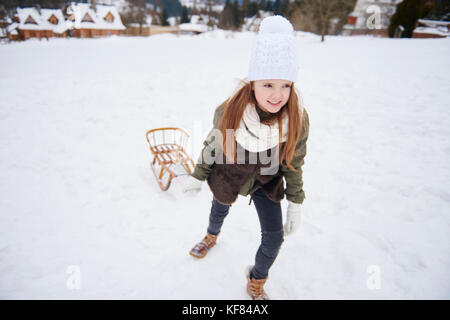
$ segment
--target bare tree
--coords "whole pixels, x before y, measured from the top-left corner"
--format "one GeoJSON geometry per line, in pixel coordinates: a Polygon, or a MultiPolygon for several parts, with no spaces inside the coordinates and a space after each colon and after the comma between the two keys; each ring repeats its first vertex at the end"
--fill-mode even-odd
{"type": "Polygon", "coordinates": [[[217,24],[217,21],[219,17],[219,14],[215,11],[213,9],[214,6],[219,5],[222,3],[220,0],[205,0],[205,8],[200,11],[201,14],[205,14],[208,18],[207,22],[207,26],[211,29],[217,24]]]}
{"type": "Polygon", "coordinates": [[[233,25],[233,17],[232,8],[230,0],[226,0],[225,6],[219,17],[219,28],[223,29],[228,30],[232,29],[233,25]]]}
{"type": "Polygon", "coordinates": [[[142,26],[146,24],[146,17],[150,14],[150,10],[145,6],[145,0],[128,0],[128,5],[127,9],[120,13],[122,22],[126,25],[130,25],[130,24],[134,23],[139,25],[139,35],[142,35],[142,26]]]}
{"type": "Polygon", "coordinates": [[[331,19],[334,18],[345,19],[345,17],[353,8],[355,4],[356,0],[295,0],[292,16],[292,20],[294,20],[294,24],[299,24],[301,25],[300,29],[317,33],[321,35],[321,42],[325,41],[325,35],[327,34],[331,19]]]}

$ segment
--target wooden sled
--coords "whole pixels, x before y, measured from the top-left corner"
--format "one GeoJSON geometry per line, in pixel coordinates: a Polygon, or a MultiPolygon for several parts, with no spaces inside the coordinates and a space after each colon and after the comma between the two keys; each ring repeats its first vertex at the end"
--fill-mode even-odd
{"type": "Polygon", "coordinates": [[[186,144],[189,137],[188,133],[179,128],[173,127],[167,127],[165,128],[158,128],[147,131],[146,136],[153,158],[150,164],[153,172],[161,189],[166,191],[175,177],[192,173],[195,166],[193,161],[185,151],[186,144]]]}

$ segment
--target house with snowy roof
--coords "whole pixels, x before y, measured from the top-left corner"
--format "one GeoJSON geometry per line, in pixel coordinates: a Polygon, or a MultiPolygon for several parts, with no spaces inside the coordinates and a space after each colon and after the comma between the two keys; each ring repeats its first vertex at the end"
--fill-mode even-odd
{"type": "Polygon", "coordinates": [[[8,16],[3,14],[0,11],[0,41],[7,38],[8,36],[8,31],[7,33],[8,27],[12,22],[11,20],[8,16]]]}
{"type": "Polygon", "coordinates": [[[417,23],[412,35],[413,38],[443,38],[450,37],[450,21],[443,21],[423,19],[418,19],[417,23]]]}
{"type": "Polygon", "coordinates": [[[126,28],[122,22],[119,14],[115,6],[111,5],[96,5],[85,3],[79,3],[71,2],[64,10],[65,15],[68,22],[67,22],[71,30],[71,36],[83,38],[88,37],[93,37],[113,35],[121,35],[126,28]]]}
{"type": "Polygon", "coordinates": [[[60,9],[42,9],[38,6],[35,7],[17,8],[15,16],[15,22],[8,26],[8,32],[12,35],[16,35],[20,39],[37,38],[66,37],[68,28],[62,12],[60,9]]]}
{"type": "Polygon", "coordinates": [[[67,36],[67,31],[69,30],[69,26],[67,24],[62,11],[61,9],[49,9],[43,8],[39,11],[41,11],[41,19],[50,23],[52,27],[53,35],[55,37],[63,37],[67,36]]]}
{"type": "Polygon", "coordinates": [[[180,34],[200,34],[205,32],[208,31],[208,27],[209,17],[206,15],[192,15],[189,23],[185,23],[179,24],[179,28],[180,34]]]}

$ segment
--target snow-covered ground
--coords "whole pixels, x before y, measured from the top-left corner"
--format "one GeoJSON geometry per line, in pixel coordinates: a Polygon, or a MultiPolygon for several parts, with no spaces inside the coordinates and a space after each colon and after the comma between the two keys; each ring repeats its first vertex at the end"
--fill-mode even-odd
{"type": "MultiPolygon", "coordinates": [[[[0,298],[89,299],[125,298],[166,299],[246,299],[244,269],[253,262],[260,239],[259,225],[254,205],[248,206],[249,198],[240,197],[229,212],[216,247],[204,259],[196,260],[187,253],[205,234],[212,196],[206,184],[196,199],[182,195],[180,182],[174,182],[166,193],[160,190],[149,167],[150,154],[144,132],[151,128],[169,126],[183,127],[191,132],[191,156],[196,159],[204,137],[211,126],[214,108],[227,98],[246,75],[253,33],[233,34],[215,31],[197,37],[166,35],[143,38],[65,39],[35,40],[0,46],[0,298]]],[[[327,37],[325,44],[315,35],[297,33],[302,68],[297,84],[310,115],[311,126],[304,175],[306,197],[300,230],[286,238],[265,288],[272,299],[450,299],[450,67],[450,39],[386,39],[366,37],[327,37]]]]}

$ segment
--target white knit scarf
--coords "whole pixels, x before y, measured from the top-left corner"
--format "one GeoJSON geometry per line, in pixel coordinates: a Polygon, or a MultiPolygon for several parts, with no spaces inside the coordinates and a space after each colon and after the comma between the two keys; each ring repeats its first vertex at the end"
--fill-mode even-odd
{"type": "MultiPolygon", "coordinates": [[[[271,125],[262,124],[254,104],[249,103],[244,111],[243,117],[235,136],[238,143],[245,149],[251,152],[261,152],[275,147],[279,142],[279,134],[278,121],[271,125]]],[[[286,113],[284,113],[282,123],[282,133],[281,142],[285,142],[287,140],[288,126],[288,117],[286,113]]]]}

